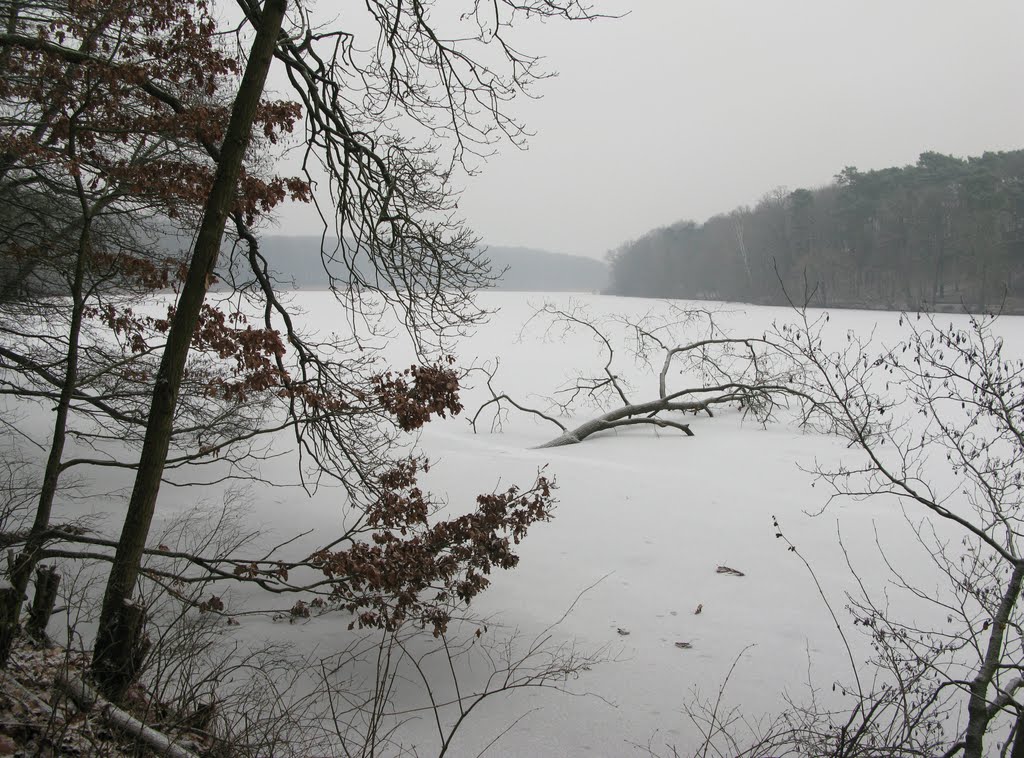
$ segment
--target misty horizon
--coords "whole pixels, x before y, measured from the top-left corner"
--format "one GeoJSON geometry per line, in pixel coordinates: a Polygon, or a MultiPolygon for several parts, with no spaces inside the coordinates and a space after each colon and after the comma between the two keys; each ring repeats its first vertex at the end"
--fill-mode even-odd
{"type": "MultiPolygon", "coordinates": [[[[1024,62],[1016,31],[1024,27],[1024,4],[1001,0],[966,5],[949,1],[815,3],[805,0],[779,7],[731,2],[709,4],[655,0],[636,5],[606,0],[595,5],[595,11],[626,16],[585,24],[525,23],[514,36],[524,50],[545,55],[546,67],[560,74],[533,89],[539,100],[520,98],[510,108],[535,134],[525,152],[501,143],[496,156],[476,164],[480,175],[463,180],[460,210],[470,227],[489,245],[529,247],[596,258],[648,231],[683,220],[702,221],[740,206],[752,206],[776,187],[816,189],[849,165],[864,171],[911,164],[928,150],[963,157],[1024,147],[1024,101],[1015,96],[1024,62]]],[[[287,208],[275,233],[307,232],[319,219],[310,207],[287,208]]]]}

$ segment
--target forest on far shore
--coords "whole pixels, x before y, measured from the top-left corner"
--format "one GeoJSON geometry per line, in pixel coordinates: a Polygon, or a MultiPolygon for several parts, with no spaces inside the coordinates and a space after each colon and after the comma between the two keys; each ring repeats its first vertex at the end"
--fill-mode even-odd
{"type": "Polygon", "coordinates": [[[685,220],[650,232],[610,252],[610,294],[650,297],[729,300],[766,304],[785,304],[787,295],[799,302],[809,295],[811,305],[838,307],[961,309],[1024,313],[1024,149],[963,159],[932,152],[923,153],[914,165],[862,172],[846,166],[829,185],[814,189],[777,189],[765,195],[755,207],[741,207],[700,224],[685,220]]]}

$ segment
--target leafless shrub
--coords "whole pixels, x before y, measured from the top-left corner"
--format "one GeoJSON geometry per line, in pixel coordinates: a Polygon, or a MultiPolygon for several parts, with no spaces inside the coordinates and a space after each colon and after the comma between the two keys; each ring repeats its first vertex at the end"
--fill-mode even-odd
{"type": "MultiPolygon", "coordinates": [[[[1024,361],[1009,351],[994,316],[968,316],[965,323],[943,323],[928,314],[901,317],[905,335],[896,345],[882,346],[849,332],[843,346],[830,347],[826,316],[798,309],[798,323],[774,327],[765,337],[806,366],[809,391],[819,394],[817,409],[827,429],[848,439],[855,454],[836,465],[816,464],[809,472],[829,490],[830,499],[883,499],[901,508],[929,571],[924,579],[904,567],[905,544],[898,549],[876,532],[877,553],[890,578],[882,588],[864,578],[839,537],[855,587],[846,598],[847,619],[841,619],[817,584],[850,656],[850,683],[837,685],[843,698],[819,698],[812,684],[804,701],[791,700],[782,719],[771,724],[773,754],[837,756],[1001,755],[1024,755],[1024,703],[1019,699],[1024,668],[1023,618],[1018,605],[1024,572],[1021,554],[1024,454],[1024,361]],[[847,638],[852,629],[865,636],[871,651],[866,660],[856,659],[847,638]]],[[[708,731],[724,739],[736,722],[704,707],[708,731]]],[[[775,522],[776,536],[804,561],[775,522]]]]}

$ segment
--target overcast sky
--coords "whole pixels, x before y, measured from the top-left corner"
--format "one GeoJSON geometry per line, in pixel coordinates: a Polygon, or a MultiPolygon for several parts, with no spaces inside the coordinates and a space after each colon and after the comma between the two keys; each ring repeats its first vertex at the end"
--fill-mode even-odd
{"type": "MultiPolygon", "coordinates": [[[[543,53],[559,77],[540,84],[541,101],[518,100],[512,108],[536,133],[525,153],[506,145],[467,186],[460,205],[471,226],[490,244],[526,246],[596,257],[652,228],[686,218],[697,220],[755,201],[773,187],[821,186],[847,164],[866,169],[913,163],[920,152],[931,150],[963,156],[1024,147],[1024,2],[1018,0],[662,0],[595,0],[596,10],[631,11],[625,18],[588,24],[544,23],[519,38],[531,52],[543,53]]],[[[301,216],[286,214],[279,232],[298,234],[306,231],[301,216]]]]}

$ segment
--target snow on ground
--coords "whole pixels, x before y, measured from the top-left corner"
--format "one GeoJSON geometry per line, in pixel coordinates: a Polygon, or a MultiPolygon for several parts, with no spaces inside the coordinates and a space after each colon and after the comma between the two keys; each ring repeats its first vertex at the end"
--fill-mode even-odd
{"type": "MultiPolygon", "coordinates": [[[[865,582],[881,588],[886,576],[874,546],[876,531],[898,559],[920,566],[902,512],[882,500],[834,505],[815,518],[827,495],[799,468],[851,454],[842,442],[777,423],[766,428],[733,412],[691,419],[695,437],[645,427],[597,436],[580,445],[544,450],[530,449],[556,435],[554,429],[525,416],[511,416],[500,433],[473,434],[467,419],[486,395],[479,387],[464,394],[467,414],[427,425],[420,444],[434,465],[424,484],[446,497],[452,509],[468,506],[477,494],[514,483],[529,484],[542,466],[558,480],[556,519],[534,527],[522,546],[520,567],[494,576],[492,588],[474,605],[478,615],[497,617],[492,627],[532,637],[560,619],[581,594],[571,613],[552,632],[554,643],[569,642],[612,658],[569,684],[576,696],[536,689],[489,701],[475,715],[448,754],[475,755],[522,714],[528,714],[490,750],[501,755],[614,756],[632,753],[631,745],[676,745],[686,755],[698,737],[680,709],[696,691],[713,698],[735,659],[741,656],[724,701],[752,716],[784,710],[786,692],[797,701],[807,696],[808,677],[830,697],[833,682],[851,679],[845,649],[809,573],[774,535],[773,516],[811,564],[841,620],[850,628],[842,593],[853,585],[837,536],[839,532],[865,582]],[[723,563],[745,573],[741,578],[715,572],[723,563]]],[[[502,357],[496,385],[520,398],[551,391],[571,370],[595,365],[594,344],[587,338],[546,341],[536,329],[519,334],[535,303],[568,301],[569,295],[487,293],[481,301],[498,312],[456,351],[462,365],[502,357]]],[[[250,523],[276,537],[314,528],[311,545],[334,533],[340,511],[336,493],[323,491],[309,501],[298,490],[256,489],[249,492],[250,523]]],[[[289,640],[298,648],[326,654],[347,644],[346,620],[327,616],[294,625],[247,619],[236,634],[289,640]]],[[[836,335],[847,329],[896,341],[898,314],[843,311],[831,314],[836,335]]],[[[792,317],[785,309],[725,305],[734,331],[760,334],[774,320],[792,317]]],[[[654,301],[576,296],[596,312],[641,313],[664,306],[654,301]]],[[[339,318],[328,293],[311,292],[295,296],[313,321],[327,328],[339,318]]],[[[432,721],[420,718],[404,726],[403,742],[431,755],[432,721]]],[[[158,516],[165,519],[193,504],[196,492],[164,489],[158,516]]],[[[268,478],[295,479],[289,459],[270,461],[263,472],[268,478]]],[[[654,396],[655,377],[636,378],[637,397],[654,396]]],[[[1024,338],[1024,319],[1007,318],[1002,328],[1024,338]]],[[[407,359],[396,346],[391,357],[401,366],[407,359]]]]}

